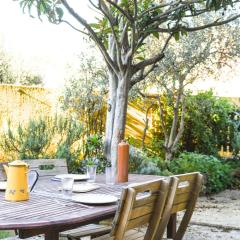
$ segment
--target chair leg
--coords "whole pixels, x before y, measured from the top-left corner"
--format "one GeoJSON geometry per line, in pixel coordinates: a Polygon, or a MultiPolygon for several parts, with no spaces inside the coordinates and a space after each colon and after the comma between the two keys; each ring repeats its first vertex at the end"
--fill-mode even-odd
{"type": "Polygon", "coordinates": [[[167,228],[167,238],[174,239],[176,235],[176,228],[177,214],[175,213],[176,214],[172,214],[170,217],[167,228]]]}

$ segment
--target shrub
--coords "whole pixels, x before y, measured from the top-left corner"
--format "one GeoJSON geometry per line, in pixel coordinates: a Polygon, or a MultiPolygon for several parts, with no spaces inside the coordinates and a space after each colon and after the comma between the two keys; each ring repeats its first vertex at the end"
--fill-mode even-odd
{"type": "Polygon", "coordinates": [[[232,181],[231,172],[231,167],[227,164],[222,163],[221,161],[214,157],[195,153],[181,153],[179,158],[174,160],[170,163],[170,167],[171,171],[175,174],[181,174],[189,172],[193,172],[197,171],[202,173],[205,177],[205,187],[204,192],[207,194],[219,192],[225,189],[231,185],[231,179],[232,181]]]}
{"type": "Polygon", "coordinates": [[[212,91],[208,91],[206,92],[202,92],[196,95],[195,96],[191,95],[186,98],[187,107],[187,111],[185,121],[185,130],[182,139],[182,150],[190,152],[196,152],[204,154],[217,156],[220,149],[222,145],[225,146],[227,145],[227,139],[232,137],[229,131],[232,127],[231,117],[231,113],[235,110],[234,106],[227,99],[216,97],[214,96],[212,91]]]}
{"type": "MultiPolygon", "coordinates": [[[[214,96],[212,91],[208,91],[204,92],[201,92],[196,95],[187,94],[185,98],[186,102],[186,109],[184,129],[183,135],[178,144],[178,153],[183,151],[192,152],[197,152],[202,154],[218,156],[218,152],[223,145],[225,149],[228,144],[231,150],[237,147],[240,143],[240,139],[239,135],[233,133],[234,124],[239,123],[239,120],[235,120],[235,123],[231,120],[233,112],[237,111],[235,106],[227,99],[214,96]],[[236,139],[233,139],[234,135],[236,139]]],[[[159,108],[153,108],[153,128],[149,130],[152,132],[152,141],[146,146],[150,153],[159,157],[164,158],[164,136],[159,118],[159,108]]],[[[163,108],[166,119],[166,128],[169,130],[172,124],[172,112],[164,98],[163,98],[163,108]]]]}
{"type": "Polygon", "coordinates": [[[168,175],[172,174],[170,173],[166,170],[166,166],[165,161],[157,157],[148,157],[146,153],[140,150],[133,147],[131,147],[130,150],[129,170],[130,173],[146,174],[155,175],[168,175]]]}
{"type": "Polygon", "coordinates": [[[27,159],[50,158],[64,158],[68,161],[70,170],[74,167],[79,157],[81,150],[82,152],[80,141],[82,137],[83,131],[82,124],[78,121],[71,118],[67,118],[58,116],[52,118],[50,117],[41,117],[37,119],[33,119],[29,120],[26,124],[19,123],[17,128],[13,126],[9,123],[7,131],[1,134],[0,139],[0,149],[8,158],[8,160],[18,159],[27,159]]]}

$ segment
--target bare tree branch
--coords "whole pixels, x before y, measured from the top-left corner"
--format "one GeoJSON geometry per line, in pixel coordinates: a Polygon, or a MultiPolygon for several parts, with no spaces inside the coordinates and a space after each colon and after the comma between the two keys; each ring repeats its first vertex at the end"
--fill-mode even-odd
{"type": "Polygon", "coordinates": [[[184,95],[182,98],[182,107],[181,118],[179,127],[177,135],[173,143],[173,151],[175,151],[178,143],[180,139],[181,138],[184,131],[184,124],[185,118],[186,108],[186,104],[184,99],[184,95]]]}
{"type": "Polygon", "coordinates": [[[118,73],[118,66],[113,62],[106,49],[101,40],[94,31],[84,18],[83,18],[78,14],[75,12],[73,8],[71,8],[67,1],[68,0],[61,0],[61,1],[64,6],[75,19],[80,23],[88,30],[89,34],[89,35],[95,42],[99,48],[103,55],[103,56],[108,64],[113,70],[116,73],[118,73]]]}
{"type": "Polygon", "coordinates": [[[175,27],[166,29],[167,28],[162,28],[158,27],[157,29],[154,29],[154,31],[166,33],[167,32],[175,32],[183,30],[183,31],[192,32],[202,30],[208,28],[219,26],[226,24],[235,20],[240,17],[240,14],[239,14],[232,17],[223,21],[219,21],[219,19],[211,23],[196,27],[188,27],[180,25],[179,25],[175,27]]]}
{"type": "Polygon", "coordinates": [[[56,24],[65,23],[71,27],[73,29],[89,37],[90,37],[88,33],[81,30],[77,28],[70,23],[66,20],[58,20],[60,21],[56,24]]]}
{"type": "Polygon", "coordinates": [[[164,115],[163,108],[160,96],[157,97],[157,98],[159,106],[160,114],[160,118],[161,124],[165,139],[165,143],[164,146],[166,147],[168,146],[169,138],[167,131],[166,124],[164,119],[164,115]]]}

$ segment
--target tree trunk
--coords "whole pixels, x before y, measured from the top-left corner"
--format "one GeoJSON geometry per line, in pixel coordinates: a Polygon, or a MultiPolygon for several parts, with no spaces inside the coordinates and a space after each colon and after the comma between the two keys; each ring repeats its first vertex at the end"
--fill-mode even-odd
{"type": "Polygon", "coordinates": [[[120,75],[119,84],[117,90],[116,106],[115,111],[114,123],[112,136],[111,147],[111,163],[115,170],[116,172],[117,170],[117,152],[119,142],[124,139],[125,132],[126,118],[127,113],[128,97],[128,91],[129,93],[128,84],[128,78],[122,78],[120,75]]]}
{"type": "Polygon", "coordinates": [[[105,155],[109,161],[111,161],[112,166],[117,173],[117,151],[119,142],[124,139],[127,109],[128,99],[129,85],[129,81],[128,77],[122,76],[120,73],[116,82],[116,75],[112,73],[110,81],[110,89],[109,96],[108,109],[106,123],[105,151],[105,155]]]}
{"type": "Polygon", "coordinates": [[[173,158],[173,152],[170,150],[166,150],[165,155],[165,160],[170,162],[173,158]]]}
{"type": "Polygon", "coordinates": [[[117,91],[117,84],[118,80],[116,74],[110,71],[109,72],[109,94],[107,106],[107,115],[106,120],[105,135],[104,152],[105,156],[110,163],[111,161],[111,148],[112,138],[114,126],[115,111],[116,107],[117,91]]]}

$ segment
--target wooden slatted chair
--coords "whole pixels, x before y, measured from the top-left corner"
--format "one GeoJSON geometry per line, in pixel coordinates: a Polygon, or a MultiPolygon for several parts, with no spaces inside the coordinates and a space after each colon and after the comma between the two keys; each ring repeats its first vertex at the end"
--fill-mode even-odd
{"type": "MultiPolygon", "coordinates": [[[[109,233],[112,231],[111,235],[115,235],[114,234],[112,230],[113,227],[108,225],[93,224],[75,229],[61,233],[61,236],[67,237],[70,240],[82,240],[86,238],[83,238],[87,236],[91,237],[89,239],[97,237],[102,237],[99,239],[104,239],[104,236],[107,240],[109,237],[108,235],[104,235],[104,231],[105,233],[109,233]]],[[[162,229],[165,229],[167,225],[170,215],[169,213],[171,212],[173,202],[178,182],[178,180],[176,177],[172,177],[168,179],[168,189],[167,198],[164,207],[164,211],[162,214],[161,224],[160,224],[162,229]]],[[[127,235],[126,234],[127,239],[134,239],[132,238],[134,237],[139,237],[136,239],[143,239],[145,231],[141,231],[131,230],[126,233],[127,235]],[[131,234],[131,238],[130,237],[131,234]]],[[[136,203],[136,206],[141,204],[142,208],[142,210],[139,206],[139,211],[141,211],[148,207],[148,201],[151,201],[150,195],[146,200],[141,200],[140,203],[136,203]],[[146,204],[147,206],[144,205],[146,204]]],[[[123,206],[123,202],[121,199],[119,206],[118,213],[122,211],[124,211],[123,206]]],[[[119,222],[120,215],[116,214],[115,218],[115,222],[119,222]]],[[[157,239],[161,239],[164,233],[164,231],[160,233],[159,233],[157,239]]],[[[125,188],[122,194],[122,200],[124,198],[126,193],[126,189],[125,188]]],[[[114,223],[114,230],[118,224],[114,223]]],[[[154,196],[153,200],[157,197],[155,196],[154,196]]],[[[131,187],[132,185],[128,186],[131,187]]],[[[154,229],[156,226],[155,224],[154,229]]]]}
{"type": "MultiPolygon", "coordinates": [[[[197,200],[199,193],[201,190],[203,182],[203,176],[197,172],[193,173],[183,174],[170,177],[169,193],[168,194],[166,203],[163,214],[161,223],[158,228],[157,237],[156,239],[161,239],[164,234],[165,230],[170,218],[169,211],[170,211],[172,215],[172,219],[176,219],[176,213],[185,210],[185,213],[183,217],[177,232],[176,231],[168,233],[168,235],[172,235],[172,237],[168,239],[181,240],[185,233],[193,213],[197,200]],[[177,187],[175,178],[177,177],[179,182],[177,187]],[[177,188],[176,193],[175,192],[176,186],[177,188]]],[[[78,240],[85,236],[89,235],[93,237],[103,235],[100,229],[111,232],[109,226],[93,224],[90,229],[86,225],[87,232],[81,231],[81,228],[78,228],[72,236],[70,231],[69,234],[65,234],[69,240],[78,240]]],[[[131,232],[134,233],[134,231],[131,232]]]]}
{"type": "Polygon", "coordinates": [[[155,239],[158,227],[166,222],[162,222],[163,212],[167,217],[167,210],[170,217],[170,213],[174,197],[172,197],[172,202],[168,196],[174,196],[175,194],[178,179],[172,177],[172,184],[176,186],[174,190],[173,186],[170,190],[170,182],[165,180],[159,180],[147,183],[135,185],[131,185],[127,188],[123,190],[121,200],[119,204],[119,208],[115,217],[112,230],[110,234],[99,237],[93,239],[100,240],[107,239],[122,240],[124,239],[129,240],[138,239],[151,240],[155,239]],[[142,195],[142,193],[146,193],[142,195]]]}
{"type": "MultiPolygon", "coordinates": [[[[177,212],[184,211],[185,211],[179,226],[177,230],[172,233],[167,233],[172,235],[172,237],[167,239],[181,240],[183,237],[187,229],[189,223],[191,219],[194,209],[196,205],[197,199],[202,188],[203,181],[203,177],[200,173],[196,172],[195,173],[191,173],[180,175],[176,175],[176,176],[179,180],[171,211],[172,217],[174,220],[176,217],[177,212]]],[[[158,226],[157,239],[162,236],[165,230],[164,225],[164,224],[158,226]]],[[[163,216],[164,221],[169,221],[169,215],[167,211],[163,216]]]]}

